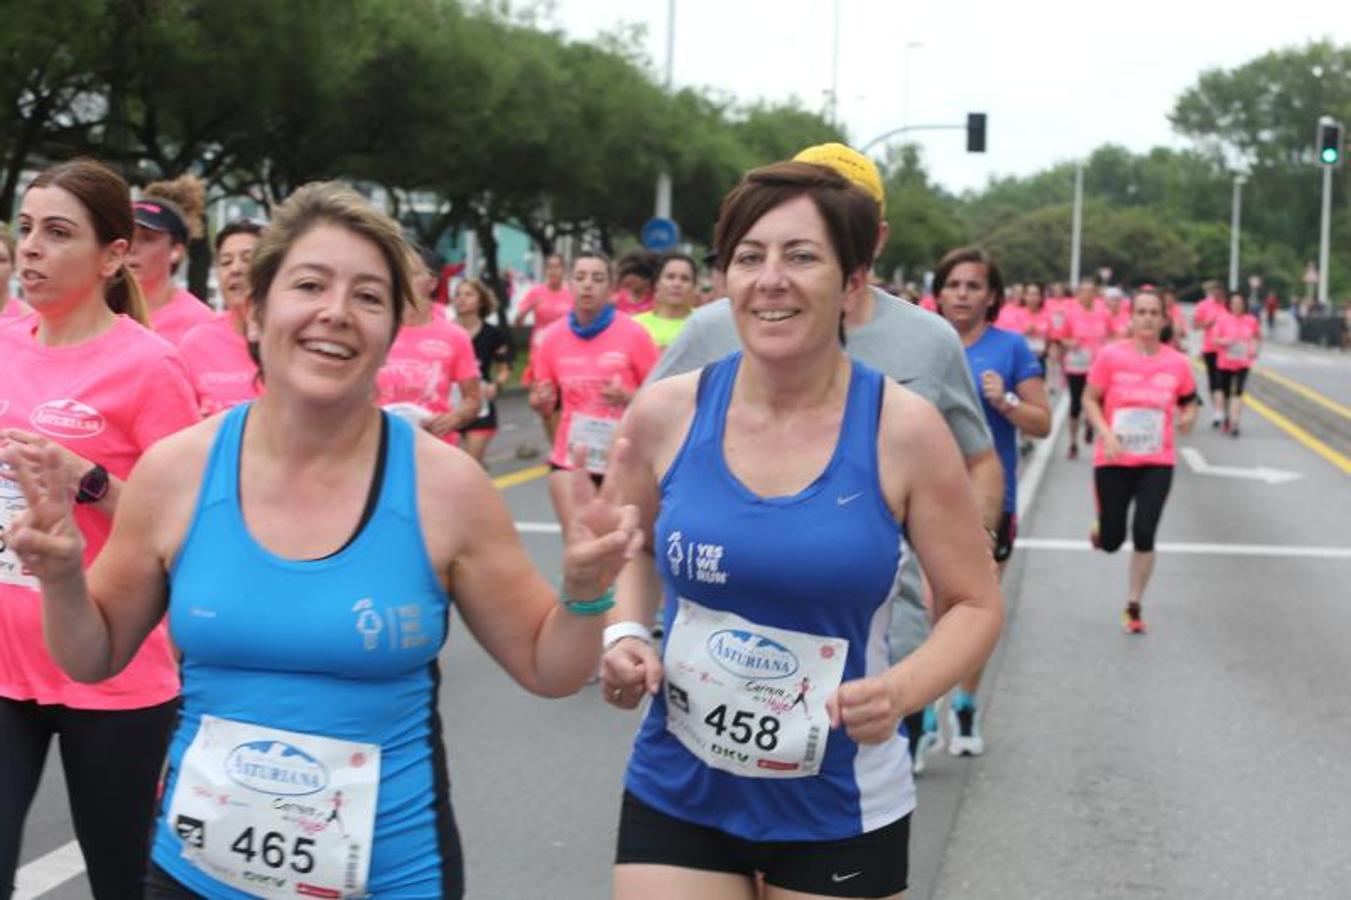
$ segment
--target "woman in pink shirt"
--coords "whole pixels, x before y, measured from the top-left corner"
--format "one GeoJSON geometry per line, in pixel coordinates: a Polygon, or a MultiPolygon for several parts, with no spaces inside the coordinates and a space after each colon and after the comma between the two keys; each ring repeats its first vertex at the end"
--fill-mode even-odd
{"type": "Polygon", "coordinates": [[[1166,289],[1161,292],[1161,297],[1166,311],[1165,324],[1161,333],[1161,341],[1182,352],[1186,353],[1186,339],[1188,332],[1186,318],[1177,302],[1176,292],[1166,289]]]}
{"type": "Polygon", "coordinates": [[[1154,539],[1171,484],[1175,461],[1174,430],[1189,431],[1196,415],[1196,388],[1188,358],[1159,340],[1164,321],[1163,301],[1155,292],[1145,290],[1132,299],[1132,338],[1106,346],[1093,362],[1083,403],[1087,416],[1099,434],[1094,461],[1098,519],[1090,533],[1093,544],[1111,554],[1121,547],[1126,536],[1128,510],[1134,505],[1131,531],[1133,546],[1123,624],[1129,633],[1140,634],[1146,631],[1140,605],[1155,563],[1154,539]]]}
{"type": "MultiPolygon", "coordinates": [[[[0,324],[0,444],[10,454],[65,470],[65,479],[78,486],[74,519],[86,543],[84,559],[88,566],[107,540],[124,481],[142,454],[155,442],[197,420],[196,402],[183,365],[171,346],[141,325],[146,311],[137,286],[124,265],[134,228],[129,187],[119,176],[99,163],[79,159],[42,172],[24,195],[19,220],[18,264],[24,291],[37,315],[0,324]]],[[[159,770],[176,711],[179,688],[176,663],[161,623],[121,674],[93,685],[74,682],[54,662],[45,643],[37,578],[0,539],[0,885],[12,885],[23,826],[52,738],[58,734],[71,811],[95,897],[141,897],[159,770]]],[[[6,530],[28,507],[7,467],[0,467],[0,530],[6,530]]]]}
{"type": "MultiPolygon", "coordinates": [[[[1089,370],[1099,349],[1110,340],[1112,332],[1112,317],[1105,304],[1095,298],[1096,288],[1093,281],[1086,279],[1079,287],[1076,299],[1064,308],[1064,325],[1059,335],[1063,349],[1063,362],[1070,393],[1068,458],[1078,458],[1078,443],[1083,395],[1089,370]]],[[[1084,431],[1085,441],[1091,443],[1094,438],[1091,419],[1084,431]]]]}
{"type": "Polygon", "coordinates": [[[248,269],[262,226],[255,222],[243,220],[227,224],[216,236],[216,267],[224,308],[223,314],[209,322],[191,329],[179,344],[179,351],[190,373],[202,416],[207,417],[258,396],[262,387],[256,365],[249,353],[246,335],[249,304],[248,269]]]}
{"type": "Polygon", "coordinates": [[[135,203],[136,229],[127,264],[138,281],[150,315],[151,328],[176,346],[192,328],[213,320],[211,310],[194,295],[174,284],[174,276],[186,255],[188,241],[200,228],[201,209],[204,204],[204,188],[199,180],[189,175],[172,182],[161,182],[147,186],[143,197],[135,203]]]}
{"type": "Polygon", "coordinates": [[[24,302],[10,296],[10,282],[14,273],[15,243],[13,236],[6,227],[0,224],[0,321],[20,317],[28,314],[30,310],[24,302]]]}
{"type": "Polygon", "coordinates": [[[610,262],[602,253],[592,252],[580,254],[573,262],[572,281],[575,304],[567,319],[546,332],[535,352],[535,377],[530,396],[531,407],[542,414],[561,404],[561,419],[550,460],[550,495],[560,522],[570,520],[568,471],[574,468],[574,453],[584,453],[585,466],[598,484],[607,467],[609,451],[623,414],[657,360],[660,352],[646,330],[610,303],[612,287],[610,262]]]}
{"type": "Polygon", "coordinates": [[[1241,292],[1230,293],[1227,309],[1216,318],[1213,337],[1217,348],[1217,365],[1220,375],[1220,381],[1227,403],[1223,430],[1235,438],[1239,436],[1239,419],[1243,405],[1243,395],[1248,373],[1260,350],[1261,340],[1261,325],[1257,316],[1249,312],[1246,301],[1241,292]]]}
{"type": "Polygon", "coordinates": [[[481,403],[481,393],[478,364],[469,334],[458,325],[434,314],[435,271],[439,264],[429,265],[430,251],[419,249],[411,254],[408,261],[415,301],[409,308],[377,378],[378,404],[449,444],[459,444],[458,430],[477,418],[481,403]]]}
{"type": "Polygon", "coordinates": [[[1217,281],[1208,281],[1205,285],[1208,294],[1195,307],[1193,313],[1193,325],[1203,331],[1202,356],[1207,375],[1207,389],[1213,404],[1212,427],[1217,429],[1222,425],[1225,397],[1218,366],[1218,348],[1214,340],[1214,326],[1225,308],[1225,294],[1222,286],[1217,281]]]}
{"type": "Polygon", "coordinates": [[[657,276],[658,258],[655,253],[644,250],[635,250],[622,257],[617,263],[618,289],[614,294],[613,301],[617,311],[632,316],[652,310],[655,300],[653,289],[657,276]]]}
{"type": "MultiPolygon", "coordinates": [[[[548,256],[545,267],[545,283],[532,288],[523,299],[513,322],[515,328],[523,327],[527,313],[533,313],[533,323],[530,335],[526,365],[521,376],[521,383],[527,387],[534,381],[533,362],[534,350],[548,327],[566,317],[573,307],[574,300],[571,291],[565,282],[566,264],[562,256],[555,253],[548,256]]],[[[539,414],[549,442],[554,441],[559,415],[556,409],[539,414]]]]}

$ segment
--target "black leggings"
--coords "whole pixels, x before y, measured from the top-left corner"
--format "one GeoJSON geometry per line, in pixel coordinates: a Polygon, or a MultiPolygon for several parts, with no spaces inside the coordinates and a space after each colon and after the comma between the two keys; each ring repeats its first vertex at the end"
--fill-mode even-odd
{"type": "Polygon", "coordinates": [[[71,815],[94,896],[98,900],[141,898],[156,805],[156,787],[170,734],[177,716],[178,700],[149,708],[119,711],[95,711],[0,698],[0,897],[8,898],[12,892],[26,816],[39,783],[51,739],[58,735],[71,815]]]}
{"type": "Polygon", "coordinates": [[[1207,375],[1207,379],[1208,391],[1212,394],[1223,390],[1220,372],[1217,361],[1218,355],[1217,351],[1203,352],[1202,356],[1207,375]]]}
{"type": "Polygon", "coordinates": [[[1072,419],[1080,418],[1082,411],[1082,399],[1086,385],[1087,373],[1066,373],[1070,396],[1070,405],[1069,414],[1072,419]]]}
{"type": "Polygon", "coordinates": [[[1135,508],[1130,530],[1136,551],[1149,552],[1154,551],[1154,540],[1171,484],[1173,473],[1173,466],[1152,465],[1148,466],[1100,466],[1095,469],[1095,481],[1099,518],[1099,536],[1102,549],[1110,553],[1118,550],[1125,541],[1128,509],[1133,500],[1135,508]]]}
{"type": "Polygon", "coordinates": [[[1245,368],[1233,370],[1219,370],[1219,381],[1217,389],[1223,392],[1227,398],[1243,395],[1249,370],[1245,368]]]}

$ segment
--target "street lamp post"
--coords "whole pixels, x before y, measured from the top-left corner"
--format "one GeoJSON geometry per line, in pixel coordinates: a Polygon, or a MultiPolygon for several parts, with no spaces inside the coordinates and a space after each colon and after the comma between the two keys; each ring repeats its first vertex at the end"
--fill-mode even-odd
{"type": "Polygon", "coordinates": [[[1231,235],[1228,289],[1231,293],[1239,290],[1239,258],[1241,205],[1242,199],[1242,187],[1246,181],[1246,177],[1242,173],[1234,176],[1231,215],[1231,235]]]}
{"type": "MultiPolygon", "coordinates": [[[[664,167],[658,176],[656,187],[655,214],[657,218],[670,219],[672,212],[672,179],[669,168],[664,167]]],[[[666,64],[665,73],[665,89],[669,94],[673,84],[673,69],[675,30],[675,0],[668,0],[666,64]]]]}
{"type": "Polygon", "coordinates": [[[1075,180],[1075,189],[1072,220],[1070,277],[1070,284],[1071,290],[1076,289],[1080,281],[1081,258],[1082,222],[1084,162],[1079,162],[1076,167],[1075,180]]]}

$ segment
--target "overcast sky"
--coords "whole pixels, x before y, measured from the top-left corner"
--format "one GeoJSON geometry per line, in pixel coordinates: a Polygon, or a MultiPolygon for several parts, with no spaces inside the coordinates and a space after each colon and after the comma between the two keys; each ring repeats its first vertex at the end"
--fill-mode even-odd
{"type": "MultiPolygon", "coordinates": [[[[839,0],[838,115],[855,147],[903,124],[964,124],[968,110],[989,114],[988,153],[967,155],[963,131],[915,134],[934,180],[951,190],[981,188],[992,175],[1029,174],[1061,160],[1080,158],[1107,141],[1141,151],[1157,145],[1185,146],[1166,120],[1175,100],[1206,68],[1232,68],[1269,51],[1323,37],[1351,44],[1351,9],[1344,0],[1291,0],[1255,5],[1209,0],[1137,0],[1104,4],[1061,0],[903,2],[899,0],[839,0]]],[[[674,78],[676,85],[713,87],[743,100],[800,98],[811,109],[822,110],[831,85],[835,0],[676,0],[674,78]]],[[[590,38],[622,21],[647,24],[647,52],[660,72],[665,72],[667,0],[555,0],[554,24],[577,38],[590,38]]]]}

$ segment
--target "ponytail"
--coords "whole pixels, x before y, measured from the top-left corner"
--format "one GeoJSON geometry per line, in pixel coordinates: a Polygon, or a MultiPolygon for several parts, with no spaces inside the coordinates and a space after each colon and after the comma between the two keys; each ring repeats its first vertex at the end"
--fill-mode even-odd
{"type": "Polygon", "coordinates": [[[148,308],[139,285],[124,263],[111,278],[105,288],[105,302],[114,313],[128,316],[144,327],[151,328],[148,308]]]}

